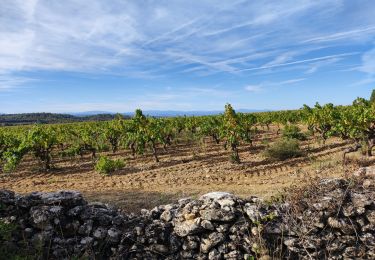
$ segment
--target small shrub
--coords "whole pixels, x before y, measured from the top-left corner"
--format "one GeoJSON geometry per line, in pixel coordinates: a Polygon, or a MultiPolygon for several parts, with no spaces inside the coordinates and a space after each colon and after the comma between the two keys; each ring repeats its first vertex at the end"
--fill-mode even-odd
{"type": "Polygon", "coordinates": [[[298,126],[294,125],[286,125],[282,132],[283,137],[291,139],[295,139],[300,140],[302,141],[307,139],[306,135],[305,134],[301,132],[301,130],[298,126]]]}
{"type": "Polygon", "coordinates": [[[276,142],[267,148],[265,152],[265,155],[270,158],[280,160],[286,160],[286,159],[298,157],[302,155],[302,151],[300,149],[298,140],[294,139],[283,139],[281,140],[276,142]]]}
{"type": "Polygon", "coordinates": [[[123,168],[125,165],[124,161],[119,159],[115,160],[110,159],[106,156],[101,156],[98,160],[95,166],[95,170],[100,173],[103,174],[107,175],[114,172],[115,171],[123,168]]]}
{"type": "Polygon", "coordinates": [[[15,248],[9,247],[8,247],[6,242],[11,242],[12,240],[12,233],[16,232],[17,227],[15,224],[6,222],[6,221],[0,219],[0,251],[1,259],[21,259],[23,258],[19,258],[17,254],[21,252],[17,252],[15,248]]]}
{"type": "Polygon", "coordinates": [[[9,241],[11,239],[11,235],[14,230],[16,229],[16,225],[9,223],[6,222],[2,220],[0,220],[0,240],[9,241]]]}

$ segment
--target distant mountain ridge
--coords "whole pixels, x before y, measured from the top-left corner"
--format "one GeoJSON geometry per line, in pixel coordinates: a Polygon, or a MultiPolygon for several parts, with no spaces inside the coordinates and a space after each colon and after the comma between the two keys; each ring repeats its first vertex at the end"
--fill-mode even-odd
{"type": "MultiPolygon", "coordinates": [[[[150,116],[159,117],[164,117],[185,116],[183,115],[190,116],[194,116],[215,115],[220,114],[224,112],[225,111],[219,110],[195,110],[191,111],[169,110],[143,110],[143,114],[150,116]]],[[[67,113],[76,116],[88,116],[104,114],[109,114],[113,115],[117,114],[117,113],[105,111],[84,111],[86,112],[81,112],[67,113]]],[[[265,112],[270,110],[245,109],[239,109],[235,111],[238,112],[246,113],[261,112],[265,112]]],[[[134,115],[134,112],[124,112],[118,114],[130,116],[134,115]]]]}
{"type": "Polygon", "coordinates": [[[68,113],[64,113],[62,114],[67,114],[80,117],[81,116],[87,116],[100,115],[105,114],[114,115],[117,113],[106,111],[86,111],[82,112],[76,112],[68,113]]]}
{"type": "MultiPolygon", "coordinates": [[[[134,112],[117,113],[105,111],[85,111],[87,112],[67,113],[31,113],[9,114],[0,114],[0,125],[21,125],[39,123],[45,124],[56,123],[69,123],[73,122],[96,121],[105,121],[114,119],[116,114],[122,114],[125,118],[129,118],[133,116],[134,112]]],[[[196,116],[217,115],[223,113],[223,111],[188,111],[166,110],[144,110],[143,113],[148,116],[157,117],[163,117],[188,116],[196,116]]],[[[238,109],[237,112],[247,113],[258,112],[263,112],[268,110],[241,109],[238,109]]]]}

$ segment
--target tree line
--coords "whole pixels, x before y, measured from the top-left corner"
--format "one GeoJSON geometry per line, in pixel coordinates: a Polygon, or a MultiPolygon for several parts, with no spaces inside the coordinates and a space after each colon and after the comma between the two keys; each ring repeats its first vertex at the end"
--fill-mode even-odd
{"type": "Polygon", "coordinates": [[[102,114],[83,116],[76,116],[68,114],[44,113],[21,113],[19,114],[0,114],[0,126],[24,125],[37,123],[40,124],[47,124],[66,123],[75,122],[96,121],[106,121],[114,119],[116,115],[110,114],[102,114]]]}

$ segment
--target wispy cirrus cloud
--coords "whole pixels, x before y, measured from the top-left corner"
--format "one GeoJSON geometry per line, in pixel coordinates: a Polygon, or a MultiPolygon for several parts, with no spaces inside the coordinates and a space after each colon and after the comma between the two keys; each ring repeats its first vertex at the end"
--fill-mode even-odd
{"type": "Polygon", "coordinates": [[[336,57],[332,58],[315,62],[308,64],[308,68],[305,73],[308,74],[312,74],[316,72],[320,69],[334,64],[341,61],[344,58],[339,57],[336,57]]]}
{"type": "MultiPolygon", "coordinates": [[[[126,75],[136,75],[147,70],[150,66],[157,67],[161,64],[169,64],[167,70],[174,69],[178,71],[181,64],[201,66],[202,70],[230,73],[237,71],[252,71],[252,68],[246,68],[248,62],[259,64],[262,58],[248,57],[257,53],[268,53],[274,48],[275,55],[266,67],[290,61],[289,65],[298,64],[298,60],[293,63],[293,57],[280,52],[288,47],[283,40],[278,42],[281,49],[277,52],[275,44],[283,35],[285,25],[294,28],[297,32],[290,39],[290,43],[300,38],[298,25],[301,15],[320,8],[333,11],[337,4],[337,0],[332,0],[321,2],[304,0],[297,3],[290,1],[270,5],[265,3],[241,1],[224,4],[217,9],[211,0],[202,1],[187,5],[179,3],[151,2],[146,6],[136,2],[126,2],[115,0],[108,3],[97,0],[79,2],[68,0],[63,4],[59,1],[32,0],[27,2],[6,0],[0,20],[0,70],[15,71],[50,70],[99,73],[122,73],[126,75]],[[219,53],[225,49],[226,53],[219,53]],[[255,32],[256,37],[252,37],[255,32]]],[[[327,39],[340,39],[348,35],[370,34],[374,26],[359,30],[355,30],[302,40],[301,42],[317,43],[327,39]]],[[[304,46],[296,46],[292,47],[303,52],[304,46]]],[[[163,74],[163,67],[155,73],[163,74]]]]}
{"type": "Polygon", "coordinates": [[[291,79],[274,82],[266,81],[262,82],[258,84],[252,85],[248,85],[244,87],[245,90],[251,92],[256,92],[254,93],[260,92],[266,89],[266,88],[273,87],[283,86],[292,85],[299,82],[306,80],[306,78],[294,78],[296,79],[291,79]]]}
{"type": "Polygon", "coordinates": [[[24,85],[28,83],[36,81],[35,79],[26,77],[9,75],[5,74],[0,74],[0,92],[11,91],[15,90],[14,89],[24,85]]]}
{"type": "Polygon", "coordinates": [[[374,76],[375,74],[375,48],[374,48],[366,52],[362,55],[362,65],[359,67],[358,68],[359,71],[369,74],[370,76],[374,76]]]}
{"type": "Polygon", "coordinates": [[[355,70],[361,72],[365,74],[365,78],[362,79],[356,82],[352,83],[352,86],[356,86],[367,85],[371,84],[375,82],[375,48],[373,48],[363,54],[361,58],[361,65],[355,67],[350,70],[355,70]]]}
{"type": "Polygon", "coordinates": [[[252,71],[257,70],[268,69],[277,67],[281,67],[295,65],[313,62],[318,61],[327,60],[335,58],[350,56],[357,55],[360,53],[358,52],[351,52],[347,53],[343,53],[332,55],[330,55],[319,57],[307,59],[298,60],[290,62],[282,63],[272,63],[270,64],[268,63],[259,67],[245,69],[239,70],[242,71],[252,71]]]}
{"type": "MultiPolygon", "coordinates": [[[[51,78],[62,85],[66,75],[70,75],[73,79],[66,80],[65,85],[98,87],[100,81],[103,89],[111,89],[111,83],[107,83],[106,79],[118,79],[117,85],[127,89],[126,93],[132,100],[123,101],[133,105],[138,101],[148,107],[152,104],[159,107],[176,104],[173,98],[187,104],[201,98],[218,102],[236,101],[246,91],[255,93],[278,86],[298,85],[322,73],[331,80],[345,76],[342,69],[357,66],[347,74],[353,74],[365,82],[370,82],[375,74],[372,51],[375,40],[375,22],[373,15],[375,8],[371,0],[363,0],[360,4],[341,0],[316,1],[312,0],[258,1],[226,1],[219,4],[213,0],[189,1],[153,1],[51,0],[2,0],[0,11],[0,76],[0,88],[7,91],[31,84],[35,79],[53,93],[47,81],[51,78]],[[146,93],[140,94],[136,91],[146,85],[154,85],[146,93]],[[173,91],[158,93],[163,85],[170,85],[173,91]],[[224,87],[211,87],[222,83],[224,87]]],[[[83,102],[94,108],[107,102],[83,102]]],[[[199,100],[198,104],[205,103],[199,100]]]]}
{"type": "Polygon", "coordinates": [[[258,92],[262,91],[262,85],[248,85],[243,88],[247,91],[252,92],[258,92]]]}
{"type": "Polygon", "coordinates": [[[333,41],[351,38],[355,38],[371,33],[375,31],[375,26],[369,26],[371,27],[360,28],[352,30],[337,32],[330,34],[317,37],[316,37],[302,41],[302,43],[313,43],[324,42],[333,41]]]}

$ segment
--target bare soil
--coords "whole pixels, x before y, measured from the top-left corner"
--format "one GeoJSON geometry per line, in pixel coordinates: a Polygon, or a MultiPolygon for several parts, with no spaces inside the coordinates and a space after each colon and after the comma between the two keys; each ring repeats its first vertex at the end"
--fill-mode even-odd
{"type": "Polygon", "coordinates": [[[229,162],[229,151],[224,150],[221,144],[217,144],[208,139],[198,143],[181,142],[170,147],[165,151],[160,147],[160,162],[156,163],[150,154],[133,158],[128,151],[120,151],[114,154],[107,154],[114,158],[124,158],[126,162],[125,168],[109,176],[104,176],[94,171],[94,161],[88,156],[73,159],[61,159],[55,162],[55,169],[48,172],[39,172],[37,162],[30,157],[23,162],[15,173],[0,176],[0,188],[12,190],[19,193],[26,193],[35,191],[79,190],[89,200],[108,202],[116,205],[128,212],[135,212],[142,208],[151,208],[157,205],[173,202],[181,198],[191,196],[195,197],[211,191],[227,191],[243,197],[254,195],[269,198],[279,195],[286,188],[304,183],[310,178],[319,177],[339,177],[359,166],[355,162],[363,157],[358,153],[350,156],[357,159],[343,167],[342,158],[343,151],[349,144],[333,137],[324,145],[311,138],[301,143],[301,147],[305,152],[305,156],[284,161],[276,161],[265,158],[263,152],[267,144],[280,138],[274,128],[257,136],[252,146],[246,144],[240,145],[240,152],[241,164],[233,164],[229,162]]]}

